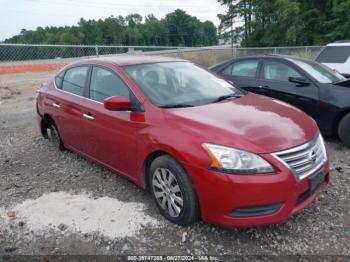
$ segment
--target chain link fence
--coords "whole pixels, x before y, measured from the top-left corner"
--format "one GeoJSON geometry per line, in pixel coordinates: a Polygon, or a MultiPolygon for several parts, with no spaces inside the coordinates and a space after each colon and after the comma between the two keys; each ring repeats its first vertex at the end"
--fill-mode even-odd
{"type": "Polygon", "coordinates": [[[159,54],[174,57],[178,57],[189,60],[206,67],[234,58],[242,57],[246,56],[267,55],[280,55],[293,56],[307,59],[314,60],[319,53],[323,48],[322,46],[304,46],[302,47],[282,47],[260,48],[241,48],[219,47],[197,48],[172,51],[150,52],[148,54],[159,54]]]}
{"type": "Polygon", "coordinates": [[[322,46],[285,47],[253,48],[232,48],[228,46],[198,47],[180,47],[158,46],[104,46],[98,45],[94,46],[90,45],[45,45],[23,44],[10,44],[0,43],[0,64],[22,64],[51,63],[68,63],[77,59],[104,56],[123,55],[128,54],[133,55],[137,54],[152,55],[161,55],[182,58],[192,61],[205,67],[222,62],[229,59],[243,56],[264,55],[282,55],[295,56],[310,59],[314,59],[322,49],[322,46]]]}

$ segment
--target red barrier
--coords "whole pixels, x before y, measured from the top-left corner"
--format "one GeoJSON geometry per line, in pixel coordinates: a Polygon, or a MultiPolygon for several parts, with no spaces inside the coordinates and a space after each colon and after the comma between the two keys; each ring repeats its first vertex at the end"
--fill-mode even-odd
{"type": "Polygon", "coordinates": [[[61,63],[57,63],[55,64],[24,64],[8,65],[0,66],[0,74],[17,73],[33,72],[38,71],[45,71],[56,70],[61,68],[67,64],[61,63]]]}

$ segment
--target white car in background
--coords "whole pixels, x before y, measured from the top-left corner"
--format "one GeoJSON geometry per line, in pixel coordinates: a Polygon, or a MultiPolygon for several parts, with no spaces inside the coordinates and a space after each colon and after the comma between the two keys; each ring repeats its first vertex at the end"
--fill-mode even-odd
{"type": "Polygon", "coordinates": [[[348,78],[350,78],[350,40],[345,40],[343,41],[337,41],[333,43],[328,44],[320,53],[317,57],[316,61],[325,65],[337,71],[343,75],[348,78]]]}

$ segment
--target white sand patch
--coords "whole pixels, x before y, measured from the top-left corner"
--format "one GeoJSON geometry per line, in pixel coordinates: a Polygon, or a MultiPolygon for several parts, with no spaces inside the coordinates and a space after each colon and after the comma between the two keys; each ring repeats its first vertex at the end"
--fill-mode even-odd
{"type": "Polygon", "coordinates": [[[6,219],[7,221],[7,216],[6,211],[5,209],[0,207],[0,228],[1,230],[1,225],[2,227],[5,222],[6,219]]]}
{"type": "Polygon", "coordinates": [[[0,216],[10,212],[15,212],[16,220],[19,219],[25,221],[27,226],[35,232],[45,231],[63,224],[67,226],[66,232],[75,232],[79,231],[83,234],[88,233],[98,233],[109,238],[118,238],[133,235],[139,231],[143,225],[156,226],[159,222],[144,213],[144,205],[140,203],[126,202],[122,202],[112,198],[106,197],[95,199],[86,194],[74,195],[64,192],[57,192],[44,195],[37,199],[24,201],[23,203],[19,204],[8,210],[1,209],[0,216]]]}

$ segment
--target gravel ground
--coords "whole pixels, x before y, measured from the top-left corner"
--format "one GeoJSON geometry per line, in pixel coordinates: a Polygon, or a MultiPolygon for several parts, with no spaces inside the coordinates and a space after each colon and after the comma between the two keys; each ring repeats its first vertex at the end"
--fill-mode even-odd
{"type": "MultiPolygon", "coordinates": [[[[204,254],[221,255],[350,255],[350,220],[349,216],[350,186],[350,150],[345,148],[337,139],[327,139],[327,146],[330,154],[332,174],[329,187],[314,204],[281,224],[249,229],[226,229],[200,222],[188,227],[182,227],[169,223],[158,212],[150,195],[130,182],[91,162],[69,152],[60,152],[51,147],[39,134],[36,124],[35,113],[35,91],[41,83],[53,76],[54,72],[0,75],[0,254],[60,254],[127,254],[200,255],[204,254]],[[21,217],[18,210],[27,208],[31,202],[34,213],[39,211],[43,197],[52,197],[54,193],[65,193],[73,200],[84,195],[84,203],[91,208],[92,202],[105,200],[117,202],[121,212],[136,204],[140,208],[133,213],[115,217],[116,227],[110,232],[87,230],[79,226],[80,220],[58,224],[59,217],[52,218],[52,223],[39,229],[31,224],[31,220],[21,217]],[[118,221],[130,223],[125,235],[117,235],[118,221]],[[139,214],[148,218],[141,221],[131,219],[139,214]],[[146,223],[147,219],[157,222],[152,224],[146,223]]],[[[73,212],[77,205],[64,210],[73,212]]],[[[106,221],[102,220],[99,228],[103,228],[106,221]]]]}

